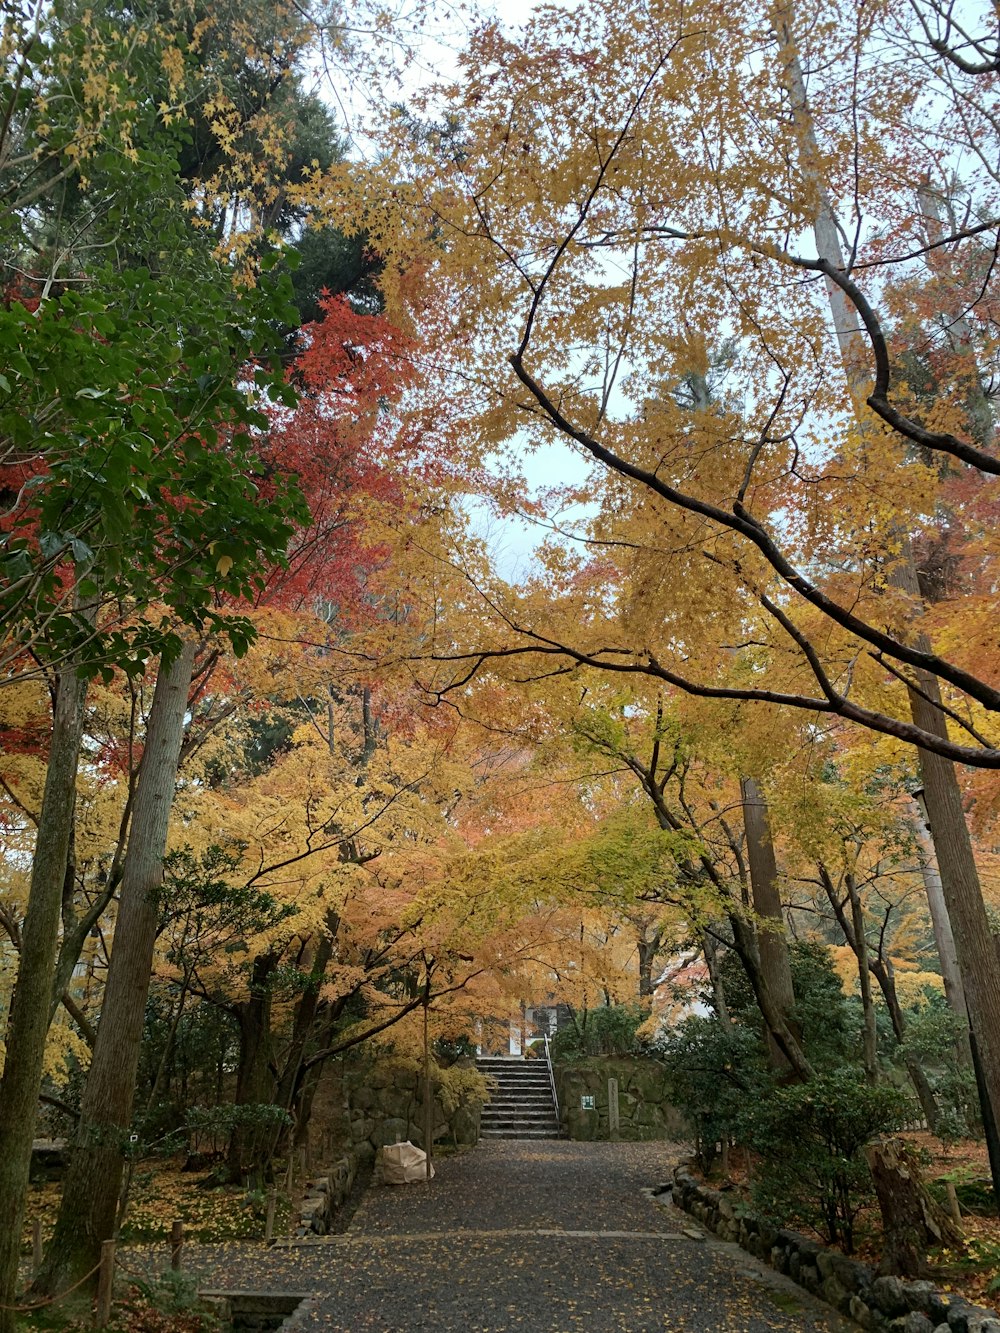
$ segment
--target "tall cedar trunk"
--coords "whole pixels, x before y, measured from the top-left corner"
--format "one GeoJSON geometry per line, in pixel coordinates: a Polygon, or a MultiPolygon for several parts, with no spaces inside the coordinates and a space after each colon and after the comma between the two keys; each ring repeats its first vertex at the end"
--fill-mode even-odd
{"type": "Polygon", "coordinates": [[[773,1042],[783,1057],[783,1064],[802,1082],[810,1081],[814,1072],[802,1048],[798,1036],[787,1023],[783,1009],[774,999],[760,962],[757,934],[752,925],[734,910],[728,914],[733,934],[733,948],[740,960],[750,983],[759,1010],[763,1018],[769,1042],[773,1042]]]}
{"type": "MultiPolygon", "coordinates": [[[[741,795],[754,910],[760,922],[757,933],[760,966],[773,1002],[789,1029],[799,1036],[792,1017],[794,994],[788,946],[784,932],[784,920],[778,886],[778,875],[765,798],[753,778],[741,778],[741,795]]],[[[787,1056],[769,1029],[769,1057],[773,1068],[786,1071],[790,1065],[787,1056]]]]}
{"type": "MultiPolygon", "coordinates": [[[[718,891],[722,900],[732,904],[726,910],[733,934],[733,949],[743,966],[765,1025],[768,1043],[773,1042],[796,1077],[805,1082],[813,1076],[813,1071],[803,1050],[798,1036],[786,1020],[784,1007],[775,1000],[761,964],[757,932],[753,923],[744,916],[733,902],[711,860],[704,853],[695,861],[682,860],[679,867],[693,883],[706,878],[718,891]]],[[[645,783],[644,788],[652,798],[657,821],[664,830],[677,831],[682,827],[652,783],[645,783]]]]}
{"type": "Polygon", "coordinates": [[[0,1333],[14,1333],[15,1318],[11,1309],[19,1285],[17,1274],[33,1138],[49,1020],[63,893],[74,813],[75,788],[81,740],[86,687],[70,663],[57,677],[50,753],[39,820],[27,908],[22,931],[19,968],[6,1031],[6,1058],[0,1086],[0,1265],[0,1333]]]}
{"type": "Polygon", "coordinates": [[[873,1084],[878,1081],[876,1018],[872,995],[870,963],[862,903],[853,874],[848,873],[844,878],[848,890],[855,944],[854,950],[858,964],[859,986],[863,1009],[863,1060],[866,1079],[873,1084]]]}
{"type": "MultiPolygon", "coordinates": [[[[906,1038],[906,1020],[895,985],[894,971],[891,962],[872,961],[872,973],[878,982],[887,1006],[894,1034],[898,1043],[902,1045],[906,1038]]],[[[922,1111],[931,1131],[935,1131],[938,1123],[939,1111],[934,1094],[921,1064],[909,1055],[905,1060],[907,1071],[916,1092],[922,1111]]]]}
{"type": "Polygon", "coordinates": [[[958,1060],[965,1065],[971,1065],[972,1061],[968,1027],[969,1023],[968,1008],[956,950],[954,934],[948,912],[934,844],[929,831],[924,810],[914,798],[912,802],[912,826],[921,850],[920,867],[938,953],[947,1003],[958,1021],[960,1034],[956,1043],[958,1060]]]}
{"type": "MultiPolygon", "coordinates": [[[[924,796],[949,918],[953,929],[959,968],[965,987],[970,1023],[978,1048],[984,1095],[993,1108],[1000,1108],[1000,980],[954,764],[940,756],[918,748],[924,796]]],[[[774,21],[793,116],[800,133],[800,165],[804,175],[815,187],[817,203],[814,231],[818,255],[839,269],[846,266],[829,196],[814,164],[819,160],[819,150],[792,28],[793,9],[787,4],[776,9],[774,21]]],[[[868,380],[865,365],[865,348],[855,313],[841,290],[827,279],[826,286],[847,380],[863,423],[868,380]]],[[[947,738],[947,720],[942,711],[939,681],[924,671],[914,671],[917,688],[909,691],[910,714],[915,724],[935,736],[947,738]]],[[[890,575],[890,582],[908,596],[915,611],[921,607],[920,587],[906,541],[890,575]]],[[[911,636],[914,647],[929,652],[930,642],[922,632],[911,636]]],[[[1000,1197],[1000,1162],[993,1162],[994,1190],[1000,1197]]],[[[991,1108],[984,1108],[984,1120],[990,1120],[991,1108]]]]}
{"type": "MultiPolygon", "coordinates": [[[[873,958],[865,941],[864,950],[870,972],[876,978],[886,1004],[897,1043],[902,1047],[906,1034],[905,1016],[899,1001],[891,961],[878,957],[873,958]]],[[[920,1064],[911,1058],[906,1058],[906,1066],[924,1115],[931,1130],[937,1128],[938,1110],[932,1089],[920,1064]]],[[[819,868],[821,881],[848,944],[860,961],[860,947],[856,936],[852,918],[847,917],[844,906],[825,867],[820,863],[819,868]]]]}
{"type": "Polygon", "coordinates": [[[114,1236],[124,1164],[123,1142],[131,1122],[139,1056],[160,908],[156,897],[163,877],[163,860],[174,793],[195,651],[195,644],[186,641],[174,661],[160,664],[148,722],[124,867],[114,938],[94,1050],[81,1104],[81,1113],[56,1225],[35,1289],[50,1293],[81,1277],[99,1261],[102,1242],[114,1236]]]}
{"type": "MultiPolygon", "coordinates": [[[[964,987],[973,1042],[983,1122],[986,1128],[994,1195],[1000,1201],[1000,1147],[996,1135],[997,1111],[1000,1106],[1000,969],[986,911],[953,763],[923,749],[919,750],[925,800],[938,857],[948,913],[954,933],[956,952],[964,987]]],[[[944,721],[940,709],[911,691],[911,708],[918,725],[944,721]]],[[[936,679],[921,676],[921,684],[932,700],[939,699],[936,679]]]]}
{"type": "MultiPolygon", "coordinates": [[[[251,974],[248,999],[237,1007],[240,1040],[239,1059],[234,1100],[235,1106],[272,1105],[276,1087],[271,1026],[272,999],[271,978],[278,961],[276,955],[266,954],[255,958],[251,974]]],[[[228,1151],[228,1173],[232,1182],[241,1182],[247,1173],[256,1170],[259,1164],[260,1131],[250,1125],[237,1123],[231,1133],[228,1151]]]]}
{"type": "Polygon", "coordinates": [[[724,983],[718,956],[718,944],[708,929],[702,932],[702,945],[712,989],[713,1003],[720,1023],[725,1030],[731,1029],[732,1024],[725,993],[724,983]]]}

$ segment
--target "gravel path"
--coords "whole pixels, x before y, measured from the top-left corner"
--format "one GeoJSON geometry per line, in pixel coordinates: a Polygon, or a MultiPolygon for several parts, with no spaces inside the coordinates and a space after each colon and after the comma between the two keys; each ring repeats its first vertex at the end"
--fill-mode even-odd
{"type": "Polygon", "coordinates": [[[346,1234],[306,1246],[193,1246],[185,1250],[185,1269],[199,1275],[203,1289],[299,1291],[312,1297],[293,1321],[297,1333],[412,1333],[569,1333],[582,1328],[595,1333],[804,1333],[844,1333],[853,1327],[733,1246],[684,1234],[693,1227],[686,1215],[655,1203],[641,1191],[665,1181],[678,1153],[666,1144],[591,1144],[560,1142],[496,1141],[440,1163],[432,1185],[372,1188],[346,1234]]]}

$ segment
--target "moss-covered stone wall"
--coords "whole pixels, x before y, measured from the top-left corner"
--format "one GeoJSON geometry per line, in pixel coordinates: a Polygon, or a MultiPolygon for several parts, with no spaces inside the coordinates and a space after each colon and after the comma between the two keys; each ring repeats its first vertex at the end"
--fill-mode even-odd
{"type": "Polygon", "coordinates": [[[683,1120],[669,1101],[664,1065],[652,1058],[594,1057],[590,1059],[555,1065],[555,1074],[562,1129],[568,1138],[579,1140],[608,1140],[615,1137],[625,1141],[670,1140],[684,1138],[683,1120]],[[609,1079],[618,1083],[618,1132],[613,1133],[609,1102],[609,1079]],[[588,1096],[594,1098],[594,1109],[587,1109],[583,1103],[588,1096]]]}
{"type": "MultiPolygon", "coordinates": [[[[342,1140],[351,1146],[369,1144],[372,1149],[407,1140],[424,1147],[424,1087],[421,1071],[411,1061],[383,1057],[369,1064],[345,1068],[338,1079],[343,1118],[342,1140]]],[[[465,1147],[478,1141],[481,1108],[487,1094],[485,1082],[474,1067],[454,1066],[446,1070],[433,1069],[432,1078],[433,1116],[433,1140],[465,1147]]]]}

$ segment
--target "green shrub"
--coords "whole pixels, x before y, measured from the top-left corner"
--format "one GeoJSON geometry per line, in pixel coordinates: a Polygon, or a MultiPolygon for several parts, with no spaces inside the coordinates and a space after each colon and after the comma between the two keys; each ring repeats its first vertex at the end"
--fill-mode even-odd
{"type": "Polygon", "coordinates": [[[717,1018],[693,1015],[687,1018],[660,1039],[654,1051],[666,1066],[672,1103],[685,1118],[694,1138],[696,1153],[702,1170],[708,1172],[711,1168],[718,1143],[733,1137],[747,1103],[763,1096],[769,1084],[760,1045],[754,1032],[739,1023],[726,1028],[717,1018]]]}
{"type": "Polygon", "coordinates": [[[893,1052],[896,1062],[903,1067],[908,1059],[922,1068],[932,1089],[939,1109],[934,1131],[942,1140],[951,1141],[964,1137],[979,1124],[978,1096],[973,1070],[959,1058],[960,1043],[967,1038],[968,1028],[951,1009],[943,995],[936,991],[927,991],[925,1002],[907,1013],[906,1041],[893,1052]]]}
{"type": "Polygon", "coordinates": [[[446,1069],[438,1067],[433,1073],[432,1077],[437,1097],[446,1115],[450,1116],[461,1106],[471,1107],[485,1104],[489,1099],[488,1084],[483,1074],[473,1067],[454,1065],[446,1069]]]}
{"type": "Polygon", "coordinates": [[[551,1040],[552,1059],[559,1061],[579,1059],[595,1056],[628,1056],[644,1052],[645,1046],[637,1037],[637,1030],[648,1017],[647,1011],[639,1004],[623,1004],[578,1011],[573,1015],[572,1025],[559,1030],[551,1040]]]}
{"type": "MultiPolygon", "coordinates": [[[[789,945],[789,960],[795,997],[791,1020],[801,1033],[802,1044],[813,1067],[819,1069],[835,1069],[856,1058],[860,1050],[862,1017],[860,1006],[855,999],[845,994],[829,948],[819,942],[793,941],[789,945]]],[[[764,1024],[743,965],[733,951],[727,950],[722,957],[721,968],[726,999],[732,1019],[756,1032],[764,1043],[764,1024]]]]}
{"type": "Polygon", "coordinates": [[[768,1095],[745,1106],[740,1125],[740,1138],[760,1157],[752,1185],[754,1204],[775,1221],[809,1226],[830,1243],[839,1243],[848,1255],[853,1252],[857,1214],[873,1197],[873,1184],[862,1149],[879,1135],[900,1127],[910,1113],[910,1104],[899,1090],[886,1084],[872,1086],[862,1081],[854,1070],[842,1069],[822,1074],[807,1084],[773,1088],[768,1095]]]}
{"type": "MultiPolygon", "coordinates": [[[[106,1326],[106,1333],[220,1333],[219,1319],[199,1299],[196,1281],[186,1275],[168,1272],[155,1279],[133,1278],[121,1288],[117,1288],[110,1322],[106,1326]]],[[[93,1319],[87,1318],[64,1320],[57,1326],[65,1333],[89,1333],[93,1319]]]]}

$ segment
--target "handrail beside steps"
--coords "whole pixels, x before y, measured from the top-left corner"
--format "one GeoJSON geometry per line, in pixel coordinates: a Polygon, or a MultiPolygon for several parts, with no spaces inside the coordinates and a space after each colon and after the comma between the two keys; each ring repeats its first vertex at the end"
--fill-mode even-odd
{"type": "Polygon", "coordinates": [[[561,1125],[558,1097],[554,1075],[550,1047],[550,1042],[548,1033],[544,1033],[544,1047],[547,1066],[556,1119],[557,1123],[561,1125]]]}

